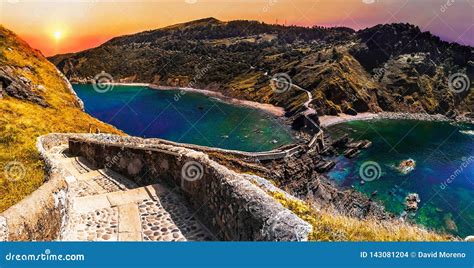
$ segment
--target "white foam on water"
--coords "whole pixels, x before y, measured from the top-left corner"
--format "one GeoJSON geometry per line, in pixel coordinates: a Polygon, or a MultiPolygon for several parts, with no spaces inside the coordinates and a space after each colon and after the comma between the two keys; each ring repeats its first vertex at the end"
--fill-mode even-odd
{"type": "Polygon", "coordinates": [[[460,130],[459,132],[466,135],[474,135],[474,130],[460,130]]]}

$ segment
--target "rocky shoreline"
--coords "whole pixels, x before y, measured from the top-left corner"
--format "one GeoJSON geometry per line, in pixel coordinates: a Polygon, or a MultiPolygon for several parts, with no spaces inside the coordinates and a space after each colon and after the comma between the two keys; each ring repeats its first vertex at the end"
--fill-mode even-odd
{"type": "Polygon", "coordinates": [[[469,117],[465,116],[459,116],[455,118],[451,118],[444,115],[439,114],[413,113],[382,112],[380,113],[360,113],[354,116],[349,115],[327,116],[327,115],[319,117],[321,124],[321,126],[326,128],[334,125],[346,122],[353,121],[360,121],[382,119],[407,120],[432,121],[446,122],[459,123],[467,123],[474,124],[474,118],[469,117]]]}

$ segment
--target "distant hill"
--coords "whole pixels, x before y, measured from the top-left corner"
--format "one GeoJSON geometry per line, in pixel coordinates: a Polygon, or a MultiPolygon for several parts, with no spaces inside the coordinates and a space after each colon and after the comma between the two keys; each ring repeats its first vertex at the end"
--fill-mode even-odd
{"type": "Polygon", "coordinates": [[[90,123],[99,128],[103,132],[122,133],[116,129],[91,117],[81,110],[82,103],[74,94],[69,83],[63,76],[40,52],[33,49],[12,32],[0,26],[0,212],[17,202],[43,184],[45,177],[43,163],[35,146],[37,137],[52,132],[88,132],[90,123]]]}
{"type": "Polygon", "coordinates": [[[474,96],[472,88],[474,83],[459,92],[450,90],[448,81],[468,77],[473,81],[474,75],[474,63],[473,48],[443,41],[427,32],[421,32],[418,27],[408,24],[388,24],[357,31],[347,28],[306,27],[271,25],[254,21],[238,21],[222,22],[212,17],[163,28],[114,38],[98,47],[77,53],[53,56],[49,58],[72,82],[87,82],[103,71],[112,75],[116,81],[129,82],[143,82],[171,86],[190,86],[220,91],[228,96],[275,104],[286,108],[291,115],[307,98],[303,91],[289,90],[284,93],[276,93],[271,89],[270,80],[276,73],[287,73],[293,83],[311,91],[314,97],[312,105],[320,115],[327,114],[388,111],[440,113],[451,116],[472,112],[474,96]]]}

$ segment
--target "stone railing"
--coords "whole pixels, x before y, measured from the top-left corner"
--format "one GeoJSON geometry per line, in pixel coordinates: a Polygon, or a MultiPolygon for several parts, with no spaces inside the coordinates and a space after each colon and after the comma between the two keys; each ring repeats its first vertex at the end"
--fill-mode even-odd
{"type": "Polygon", "coordinates": [[[78,156],[83,156],[94,165],[99,168],[107,167],[133,180],[140,185],[163,183],[173,186],[180,192],[195,210],[198,218],[221,240],[244,241],[306,241],[313,227],[284,207],[260,188],[250,181],[242,174],[234,172],[210,159],[206,154],[182,147],[154,142],[147,142],[147,140],[133,137],[122,137],[110,135],[85,135],[72,137],[69,141],[69,153],[78,156]]]}
{"type": "Polygon", "coordinates": [[[61,171],[48,156],[46,152],[50,147],[67,142],[67,136],[60,135],[49,135],[38,138],[37,148],[45,162],[47,171],[47,180],[41,187],[20,202],[0,214],[0,241],[45,241],[56,240],[59,236],[67,218],[69,205],[67,196],[68,190],[68,186],[61,171]]]}
{"type": "Polygon", "coordinates": [[[292,155],[302,150],[301,146],[296,144],[291,145],[287,146],[291,148],[285,150],[278,149],[262,152],[249,152],[234,150],[225,149],[214,147],[210,147],[198,145],[190,144],[184,144],[153,138],[155,139],[147,139],[150,140],[155,140],[161,142],[159,143],[174,145],[184,147],[195,150],[202,151],[207,153],[211,152],[215,152],[246,159],[262,161],[268,160],[272,160],[281,159],[292,155]]]}

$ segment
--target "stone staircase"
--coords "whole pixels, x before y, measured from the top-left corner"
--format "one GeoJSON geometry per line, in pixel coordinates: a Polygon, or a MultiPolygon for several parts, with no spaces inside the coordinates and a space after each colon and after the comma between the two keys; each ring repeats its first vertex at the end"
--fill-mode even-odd
{"type": "Polygon", "coordinates": [[[214,236],[194,217],[194,212],[183,198],[164,185],[158,184],[140,187],[130,180],[113,171],[105,169],[94,169],[83,157],[69,157],[67,153],[67,145],[50,148],[48,153],[66,174],[64,174],[69,187],[69,193],[71,201],[69,215],[60,239],[66,241],[200,241],[215,240],[214,236]]]}

